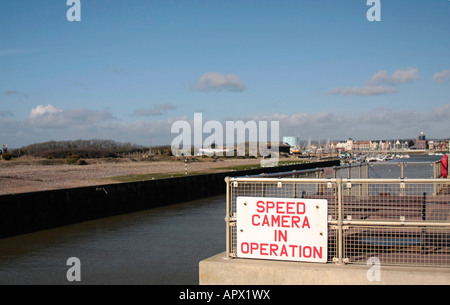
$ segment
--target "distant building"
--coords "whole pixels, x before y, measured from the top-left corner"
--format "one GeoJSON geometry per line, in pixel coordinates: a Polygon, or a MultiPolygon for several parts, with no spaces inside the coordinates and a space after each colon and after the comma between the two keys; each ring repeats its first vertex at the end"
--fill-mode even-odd
{"type": "Polygon", "coordinates": [[[354,142],[353,145],[353,150],[362,151],[367,151],[372,149],[372,142],[370,141],[361,141],[359,142],[354,142]]]}
{"type": "Polygon", "coordinates": [[[298,137],[288,136],[282,138],[282,142],[290,145],[290,147],[297,147],[299,144],[299,139],[298,137]]]}
{"type": "Polygon", "coordinates": [[[224,148],[200,148],[199,150],[198,148],[197,156],[203,156],[201,155],[212,156],[225,156],[234,155],[235,151],[234,149],[224,148]]]}
{"type": "Polygon", "coordinates": [[[388,141],[384,142],[380,140],[380,142],[378,144],[377,148],[380,150],[390,150],[392,148],[391,143],[392,142],[388,141]]]}
{"type": "Polygon", "coordinates": [[[341,142],[337,143],[331,147],[334,149],[340,151],[352,151],[353,149],[353,143],[354,143],[353,139],[349,138],[346,142],[341,142]]]}
{"type": "Polygon", "coordinates": [[[428,142],[427,142],[425,134],[422,131],[421,134],[417,137],[416,142],[416,148],[419,150],[424,150],[428,149],[428,142]]]}

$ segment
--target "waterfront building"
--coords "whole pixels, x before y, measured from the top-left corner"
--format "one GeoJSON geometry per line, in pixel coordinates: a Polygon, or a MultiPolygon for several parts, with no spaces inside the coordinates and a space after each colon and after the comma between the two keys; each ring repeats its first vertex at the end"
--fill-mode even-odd
{"type": "Polygon", "coordinates": [[[348,138],[346,142],[342,142],[336,143],[334,148],[339,151],[352,151],[353,149],[353,144],[354,142],[352,138],[348,138]]]}
{"type": "Polygon", "coordinates": [[[354,142],[353,145],[353,150],[356,151],[367,151],[372,149],[372,142],[370,141],[361,141],[359,142],[354,142]]]}
{"type": "Polygon", "coordinates": [[[289,147],[298,147],[299,145],[299,138],[297,137],[291,136],[287,136],[282,138],[282,142],[287,144],[291,146],[289,147]]]}
{"type": "Polygon", "coordinates": [[[424,150],[428,149],[428,142],[427,142],[425,134],[422,131],[421,134],[417,137],[416,142],[416,148],[419,150],[424,150]]]}

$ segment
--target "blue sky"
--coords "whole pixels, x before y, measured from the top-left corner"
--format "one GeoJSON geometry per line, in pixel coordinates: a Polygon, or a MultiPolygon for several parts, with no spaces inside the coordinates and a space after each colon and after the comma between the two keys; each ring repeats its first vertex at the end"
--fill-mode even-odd
{"type": "Polygon", "coordinates": [[[381,21],[368,22],[366,15],[369,8],[365,0],[277,0],[154,0],[81,0],[81,21],[68,22],[66,0],[44,0],[34,1],[16,0],[0,2],[0,141],[11,147],[52,140],[104,138],[149,145],[150,137],[153,145],[170,144],[175,135],[170,132],[172,122],[179,120],[193,121],[194,112],[201,112],[204,120],[280,121],[280,136],[299,136],[301,140],[314,139],[381,139],[414,138],[422,131],[430,138],[450,138],[450,0],[381,0],[381,21]]]}

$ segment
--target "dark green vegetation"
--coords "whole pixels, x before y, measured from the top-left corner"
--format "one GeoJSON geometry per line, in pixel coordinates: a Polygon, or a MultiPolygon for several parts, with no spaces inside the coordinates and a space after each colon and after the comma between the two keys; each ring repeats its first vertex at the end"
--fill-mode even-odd
{"type": "Polygon", "coordinates": [[[115,158],[127,154],[148,152],[149,149],[147,148],[130,143],[121,143],[110,140],[92,139],[94,140],[57,141],[52,141],[28,145],[12,151],[12,156],[17,157],[27,155],[36,157],[40,157],[48,159],[65,159],[72,156],[77,156],[80,158],[115,158]]]}

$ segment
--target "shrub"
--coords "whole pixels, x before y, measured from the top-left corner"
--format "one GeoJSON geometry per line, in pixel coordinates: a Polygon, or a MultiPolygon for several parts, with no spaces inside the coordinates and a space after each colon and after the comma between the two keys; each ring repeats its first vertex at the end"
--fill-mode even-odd
{"type": "Polygon", "coordinates": [[[78,162],[78,165],[88,165],[88,164],[84,159],[80,159],[78,162]]]}
{"type": "Polygon", "coordinates": [[[0,156],[2,156],[2,159],[7,160],[11,160],[12,158],[12,154],[10,153],[4,153],[0,156]]]}
{"type": "Polygon", "coordinates": [[[73,164],[77,162],[80,158],[80,156],[75,154],[71,155],[67,157],[66,156],[66,160],[65,158],[67,164],[73,164]]]}

